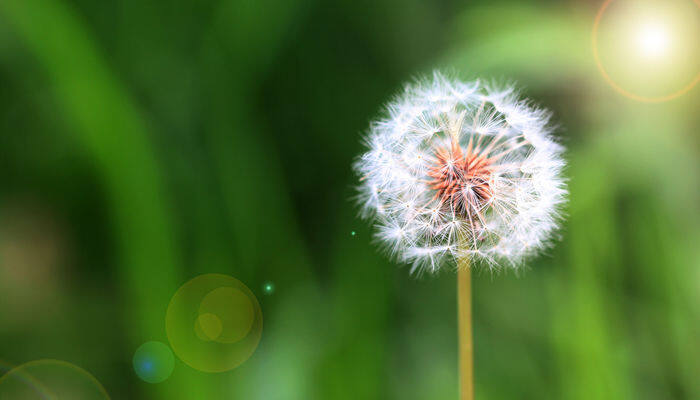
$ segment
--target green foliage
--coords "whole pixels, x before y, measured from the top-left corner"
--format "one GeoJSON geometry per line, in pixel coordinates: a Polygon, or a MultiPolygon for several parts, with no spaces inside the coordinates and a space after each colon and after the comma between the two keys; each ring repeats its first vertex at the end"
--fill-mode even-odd
{"type": "Polygon", "coordinates": [[[465,77],[512,78],[525,88],[525,93],[553,110],[568,152],[571,199],[561,242],[520,276],[480,274],[475,280],[476,395],[485,399],[700,399],[698,330],[700,326],[698,174],[697,111],[700,88],[670,103],[647,105],[623,98],[604,84],[591,59],[589,30],[595,10],[554,2],[456,5],[452,2],[386,1],[337,2],[253,1],[96,2],[84,0],[1,0],[0,13],[0,264],[0,358],[14,365],[40,358],[64,358],[94,373],[114,399],[451,399],[457,397],[455,277],[450,273],[414,279],[375,250],[369,227],[355,217],[350,164],[361,148],[358,135],[405,79],[439,66],[465,77]],[[201,374],[177,360],[172,377],[153,386],[139,380],[130,365],[135,349],[148,340],[166,341],[164,321],[168,301],[179,285],[196,275],[210,272],[227,273],[246,283],[259,298],[264,313],[263,338],[255,355],[239,368],[222,374],[201,374]],[[262,284],[272,282],[275,292],[265,295],[262,284]]]}

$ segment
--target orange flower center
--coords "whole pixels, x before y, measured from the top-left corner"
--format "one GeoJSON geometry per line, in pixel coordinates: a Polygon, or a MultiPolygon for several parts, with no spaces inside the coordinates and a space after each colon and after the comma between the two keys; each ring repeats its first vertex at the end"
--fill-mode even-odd
{"type": "Polygon", "coordinates": [[[492,159],[472,147],[471,142],[465,152],[461,147],[454,139],[449,147],[440,147],[435,150],[435,163],[426,174],[433,179],[428,182],[431,188],[436,191],[434,199],[439,199],[441,204],[449,206],[454,213],[470,218],[474,215],[481,217],[481,211],[484,206],[493,196],[490,184],[490,179],[492,171],[492,159]]]}

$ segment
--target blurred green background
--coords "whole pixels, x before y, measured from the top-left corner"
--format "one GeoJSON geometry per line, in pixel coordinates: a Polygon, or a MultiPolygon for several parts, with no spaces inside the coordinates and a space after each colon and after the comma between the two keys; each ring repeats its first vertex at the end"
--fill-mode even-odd
{"type": "Polygon", "coordinates": [[[567,151],[570,200],[561,242],[522,273],[479,274],[474,281],[476,396],[481,399],[700,399],[700,134],[700,87],[668,103],[648,104],[632,101],[609,88],[594,65],[589,36],[600,1],[573,1],[267,0],[174,0],[170,1],[0,0],[0,360],[8,366],[43,358],[64,359],[93,373],[114,399],[457,399],[455,275],[449,272],[417,279],[376,251],[368,224],[356,218],[351,161],[363,150],[359,136],[403,82],[440,67],[466,78],[513,78],[533,100],[552,109],[567,151]],[[167,343],[164,321],[168,301],[181,284],[208,271],[228,274],[244,282],[258,296],[264,316],[263,337],[255,354],[239,368],[220,374],[201,373],[176,360],[173,375],[163,383],[149,384],[138,379],[130,363],[137,347],[151,339],[167,343]],[[263,284],[274,282],[275,293],[265,294],[263,284]]]}

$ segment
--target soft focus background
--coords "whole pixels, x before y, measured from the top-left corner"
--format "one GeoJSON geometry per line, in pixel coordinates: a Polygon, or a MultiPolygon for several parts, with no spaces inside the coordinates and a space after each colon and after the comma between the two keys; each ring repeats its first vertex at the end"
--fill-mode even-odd
{"type": "MultiPolygon", "coordinates": [[[[591,48],[591,29],[601,1],[579,1],[259,0],[96,1],[92,0],[0,0],[0,359],[7,368],[40,358],[64,359],[93,373],[114,399],[457,399],[455,275],[449,272],[417,279],[376,251],[368,224],[355,216],[351,162],[362,150],[360,135],[402,83],[439,67],[465,78],[513,79],[528,97],[553,110],[567,154],[571,196],[561,243],[519,274],[481,272],[475,279],[476,396],[481,399],[700,399],[700,86],[669,102],[651,104],[632,100],[609,87],[596,67],[591,48]],[[259,298],[264,316],[263,337],[255,354],[239,368],[220,374],[201,373],[176,360],[173,375],[161,384],[140,381],[131,364],[135,350],[150,339],[167,343],[164,322],[168,302],[179,286],[195,276],[210,272],[226,273],[244,282],[259,298]],[[273,294],[262,289],[267,281],[274,283],[273,294]]],[[[689,36],[690,48],[700,51],[700,36],[689,36]]]]}

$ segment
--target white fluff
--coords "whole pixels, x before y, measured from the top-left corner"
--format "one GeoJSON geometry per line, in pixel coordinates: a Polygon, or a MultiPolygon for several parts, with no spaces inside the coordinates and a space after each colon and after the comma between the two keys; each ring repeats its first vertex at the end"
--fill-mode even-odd
{"type": "Polygon", "coordinates": [[[407,86],[404,93],[387,105],[385,118],[373,122],[365,140],[368,150],[353,165],[360,178],[358,199],[363,217],[372,218],[376,224],[376,236],[397,259],[412,264],[412,272],[435,271],[461,257],[483,261],[491,268],[502,266],[517,268],[525,258],[546,247],[560,219],[559,208],[565,200],[567,193],[561,171],[564,165],[561,155],[563,148],[552,140],[548,111],[533,107],[528,101],[519,99],[513,88],[495,88],[476,81],[466,83],[448,79],[436,72],[432,79],[407,86]],[[452,204],[438,199],[427,174],[438,165],[448,171],[453,167],[451,159],[441,164],[436,157],[436,149],[448,147],[455,140],[463,150],[471,144],[493,162],[488,178],[488,200],[477,197],[471,184],[461,184],[452,204]]]}

